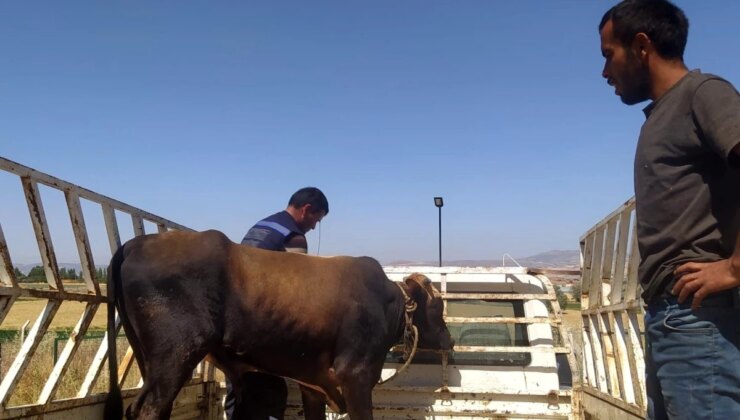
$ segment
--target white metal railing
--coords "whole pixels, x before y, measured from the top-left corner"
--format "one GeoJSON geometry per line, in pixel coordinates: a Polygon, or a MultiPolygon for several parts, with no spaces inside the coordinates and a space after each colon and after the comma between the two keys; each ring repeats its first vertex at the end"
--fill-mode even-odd
{"type": "MultiPolygon", "coordinates": [[[[4,320],[19,298],[41,298],[47,301],[31,329],[25,337],[19,351],[12,364],[0,383],[0,418],[11,418],[21,414],[30,415],[43,413],[47,407],[55,401],[55,395],[74,356],[98,309],[106,307],[106,295],[101,291],[100,282],[105,280],[96,277],[96,268],[81,203],[85,201],[97,205],[102,214],[109,247],[112,255],[121,244],[116,212],[130,216],[135,237],[145,233],[145,222],[155,224],[158,233],[173,230],[191,230],[186,227],[116,200],[0,157],[0,169],[18,177],[29,213],[38,246],[47,284],[45,289],[30,288],[19,282],[16,277],[7,242],[0,224],[0,324],[4,320]],[[55,316],[63,303],[71,301],[85,302],[85,309],[59,356],[35,404],[21,408],[9,406],[9,402],[55,316]],[[77,247],[86,293],[67,291],[60,277],[58,264],[39,188],[40,184],[63,193],[77,247]]],[[[107,357],[107,339],[103,338],[102,342],[77,393],[80,405],[89,404],[84,399],[90,395],[107,357]]],[[[119,382],[122,386],[133,363],[132,351],[130,345],[119,367],[119,382]]],[[[120,322],[116,317],[116,334],[120,331],[120,322]]],[[[75,405],[74,401],[65,400],[66,406],[75,405]]]]}
{"type": "Polygon", "coordinates": [[[644,416],[647,405],[645,386],[645,367],[641,328],[642,309],[637,274],[639,259],[636,237],[634,210],[635,202],[633,197],[589,230],[580,238],[581,258],[581,292],[583,359],[583,388],[585,392],[610,403],[637,416],[644,416]]]}

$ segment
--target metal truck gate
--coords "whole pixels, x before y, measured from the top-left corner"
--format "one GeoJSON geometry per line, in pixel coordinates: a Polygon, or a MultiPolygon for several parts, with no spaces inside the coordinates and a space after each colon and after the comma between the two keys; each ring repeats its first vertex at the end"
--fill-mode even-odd
{"type": "MultiPolygon", "coordinates": [[[[156,227],[156,233],[171,230],[191,230],[181,225],[97,193],[0,157],[0,169],[17,177],[19,181],[18,193],[24,196],[32,224],[48,286],[41,289],[28,287],[16,278],[14,267],[0,220],[0,324],[19,299],[33,298],[46,300],[45,304],[22,343],[17,355],[0,383],[0,418],[32,417],[43,413],[43,418],[100,418],[105,394],[92,395],[92,391],[107,359],[107,339],[104,338],[74,398],[61,400],[54,397],[98,309],[106,310],[106,296],[100,288],[107,280],[97,278],[83,206],[95,208],[101,213],[111,254],[121,245],[118,217],[130,218],[135,236],[153,232],[145,232],[145,225],[156,227]],[[39,347],[41,341],[64,302],[84,302],[84,311],[59,354],[51,372],[35,402],[28,405],[10,406],[9,402],[39,347]],[[85,288],[84,292],[66,290],[61,278],[39,185],[44,185],[44,194],[63,194],[79,256],[82,277],[85,288]],[[70,414],[69,410],[76,407],[80,409],[70,414]]],[[[172,415],[176,418],[206,418],[202,399],[211,392],[202,375],[197,374],[184,389],[172,415]]],[[[134,362],[132,350],[129,346],[118,368],[119,382],[122,386],[134,362]]],[[[122,392],[129,404],[138,389],[129,389],[122,392]]],[[[116,333],[122,327],[116,317],[116,333]]]]}
{"type": "MultiPolygon", "coordinates": [[[[520,367],[472,366],[448,364],[448,355],[443,351],[441,365],[421,367],[412,364],[410,369],[396,380],[376,387],[374,391],[374,412],[378,418],[424,418],[453,417],[559,419],[580,419],[580,401],[577,382],[569,389],[561,388],[557,378],[555,356],[559,354],[567,355],[567,362],[577,379],[577,366],[572,355],[568,336],[564,331],[559,315],[560,309],[554,288],[546,276],[521,267],[505,268],[423,267],[384,267],[390,280],[399,281],[415,271],[427,275],[439,289],[445,302],[445,319],[448,325],[497,325],[502,326],[523,325],[528,332],[529,342],[525,345],[477,345],[458,341],[454,348],[454,355],[490,353],[530,354],[531,362],[520,367]],[[475,301],[496,302],[518,302],[526,308],[526,316],[449,316],[450,305],[455,303],[464,304],[475,301]],[[499,375],[503,378],[511,378],[511,383],[495,385],[486,380],[485,374],[499,375]],[[459,378],[467,374],[478,379],[466,383],[459,379],[457,384],[451,383],[452,376],[459,378]],[[516,374],[518,368],[522,379],[518,380],[516,374]],[[424,382],[426,386],[413,385],[424,382]]],[[[395,367],[387,365],[382,377],[388,377],[395,367]]]]}
{"type": "Polygon", "coordinates": [[[647,403],[645,385],[645,360],[641,326],[643,313],[637,277],[639,258],[636,237],[634,216],[635,202],[633,197],[583,235],[580,240],[581,255],[582,295],[581,302],[583,327],[582,343],[584,406],[587,415],[599,419],[645,418],[647,403]]]}

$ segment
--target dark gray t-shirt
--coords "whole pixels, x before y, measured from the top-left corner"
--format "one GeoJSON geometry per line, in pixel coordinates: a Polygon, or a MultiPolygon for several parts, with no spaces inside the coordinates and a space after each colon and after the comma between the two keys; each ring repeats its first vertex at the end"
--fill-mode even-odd
{"type": "Polygon", "coordinates": [[[731,150],[740,143],[740,96],[730,83],[710,74],[703,74],[696,70],[690,72],[660,98],[645,108],[646,120],[641,130],[635,158],[634,173],[638,243],[641,257],[639,277],[643,287],[643,299],[647,302],[668,292],[675,282],[673,272],[680,264],[691,261],[706,262],[728,258],[732,254],[740,225],[740,164],[731,150]]]}

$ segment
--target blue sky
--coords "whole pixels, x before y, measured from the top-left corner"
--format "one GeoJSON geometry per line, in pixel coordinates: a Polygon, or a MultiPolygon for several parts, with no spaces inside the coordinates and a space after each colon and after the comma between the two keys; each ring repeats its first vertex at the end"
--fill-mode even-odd
{"type": "MultiPolygon", "coordinates": [[[[386,263],[395,260],[437,260],[437,213],[432,197],[443,196],[443,258],[448,259],[499,259],[504,252],[521,257],[552,249],[577,249],[580,235],[632,195],[632,160],[644,105],[625,107],[602,78],[597,24],[612,1],[530,1],[224,2],[5,2],[0,17],[0,155],[199,230],[217,228],[237,242],[256,220],[284,208],[291,193],[305,185],[319,186],[328,196],[331,210],[320,230],[308,234],[310,252],[324,255],[370,255],[386,263]]],[[[692,22],[685,59],[689,67],[718,74],[740,84],[740,1],[677,1],[692,22]]],[[[39,260],[18,180],[0,172],[0,221],[15,262],[39,260]]],[[[61,226],[69,220],[52,198],[46,204],[59,261],[75,261],[76,251],[61,226]]],[[[94,240],[96,262],[103,263],[110,256],[104,242],[94,240]]]]}

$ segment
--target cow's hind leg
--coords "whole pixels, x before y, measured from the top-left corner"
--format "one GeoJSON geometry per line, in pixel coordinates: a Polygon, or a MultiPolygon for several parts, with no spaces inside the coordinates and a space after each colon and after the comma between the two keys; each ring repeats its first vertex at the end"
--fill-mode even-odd
{"type": "Polygon", "coordinates": [[[205,355],[206,351],[186,354],[177,350],[187,347],[178,345],[169,352],[158,352],[153,357],[149,355],[146,368],[147,376],[141,391],[134,403],[130,407],[126,414],[128,419],[147,420],[158,420],[169,419],[173,401],[186,381],[192,377],[193,370],[205,355]]]}

